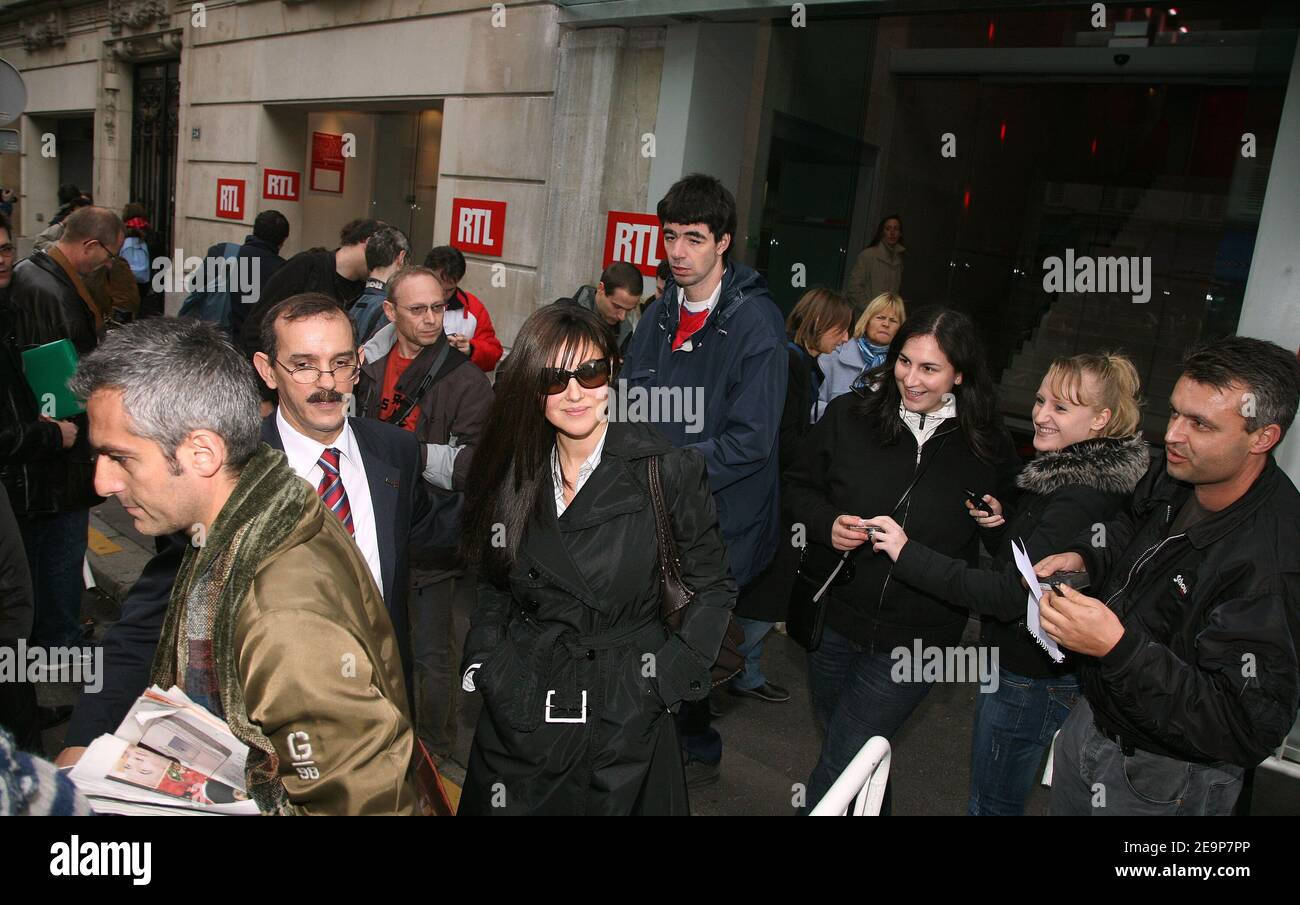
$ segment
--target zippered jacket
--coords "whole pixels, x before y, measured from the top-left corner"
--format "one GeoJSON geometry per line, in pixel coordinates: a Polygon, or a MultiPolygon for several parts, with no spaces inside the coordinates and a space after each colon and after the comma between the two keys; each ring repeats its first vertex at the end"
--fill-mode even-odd
{"type": "MultiPolygon", "coordinates": [[[[804,441],[799,455],[783,476],[783,504],[787,518],[806,527],[805,569],[813,575],[828,576],[840,554],[831,547],[831,531],[835,518],[846,513],[867,519],[890,513],[913,541],[974,567],[978,562],[979,529],[965,507],[965,489],[1011,501],[1018,496],[1014,481],[1019,465],[1010,437],[1003,432],[996,461],[984,462],[971,450],[955,418],[946,419],[919,449],[914,435],[904,427],[892,443],[885,443],[861,408],[863,401],[855,392],[834,399],[804,441]],[[902,505],[893,510],[918,471],[921,476],[902,505]]],[[[865,543],[852,560],[852,580],[831,586],[824,623],[870,652],[889,654],[897,646],[947,646],[959,643],[969,615],[964,602],[930,594],[893,576],[894,567],[886,553],[875,553],[865,543]]]]}
{"type": "Polygon", "coordinates": [[[1232,505],[1174,536],[1169,529],[1194,487],[1168,475],[1164,458],[1154,463],[1134,493],[1129,510],[1104,525],[1104,544],[1093,546],[1091,531],[1070,549],[1083,555],[1091,581],[1089,595],[1101,599],[1119,616],[1126,632],[1105,657],[1079,657],[1085,692],[1099,726],[1143,750],[1195,763],[1230,763],[1249,768],[1258,765],[1280,745],[1295,722],[1300,694],[1296,647],[1300,637],[1300,492],[1271,458],[1249,490],[1232,505]]]}

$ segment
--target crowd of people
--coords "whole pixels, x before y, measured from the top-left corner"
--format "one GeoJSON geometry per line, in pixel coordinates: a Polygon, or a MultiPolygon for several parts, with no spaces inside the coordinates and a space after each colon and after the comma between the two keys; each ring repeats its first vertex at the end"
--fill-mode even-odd
{"type": "MultiPolygon", "coordinates": [[[[897,649],[956,649],[972,615],[981,619],[979,645],[997,652],[997,682],[978,698],[971,747],[970,815],[1019,814],[1046,757],[1052,760],[1052,813],[1230,814],[1248,772],[1283,742],[1300,706],[1300,494],[1273,459],[1300,403],[1300,361],[1267,341],[1229,335],[1187,352],[1160,451],[1141,437],[1139,371],[1122,352],[1098,350],[1055,359],[1042,376],[1031,411],[1033,456],[1023,462],[1002,419],[980,331],[965,313],[938,305],[909,310],[902,293],[902,218],[890,214],[850,272],[844,291],[809,289],[784,319],[762,276],[734,258],[736,202],[716,178],[685,176],[658,203],[664,256],[649,300],[641,273],[625,262],[527,317],[504,356],[486,305],[466,288],[467,260],[451,246],[429,249],[420,265],[403,231],[374,219],[345,224],[336,247],[280,257],[290,229],[279,211],[261,211],[246,241],[212,246],[209,259],[258,260],[259,284],[243,297],[200,286],[177,319],[138,298],[133,324],[104,311],[87,285],[122,268],[135,285],[151,284],[139,261],[157,243],[140,209],[118,214],[73,197],[57,234],[15,267],[11,225],[0,217],[0,383],[5,417],[0,429],[0,645],[83,646],[79,614],[89,509],[112,496],[158,548],[103,639],[103,687],[78,701],[56,762],[74,764],[95,737],[113,730],[145,687],[178,685],[248,746],[247,791],[263,813],[416,813],[418,763],[453,757],[467,696],[480,701],[459,810],[463,814],[689,814],[690,791],[719,778],[724,754],[710,694],[799,707],[763,670],[764,641],[797,614],[821,750],[808,775],[802,811],[812,810],[870,738],[893,739],[933,684],[898,678],[897,649]],[[86,412],[54,419],[23,378],[21,352],[66,339],[80,359],[70,386],[86,412]],[[617,394],[674,400],[647,417],[615,417],[617,394]],[[1032,605],[1014,559],[1019,545],[1044,583],[1032,605]],[[1036,630],[1065,652],[1053,659],[1036,630]]],[[[40,755],[42,715],[31,682],[0,682],[0,722],[16,748],[40,755]]]]}

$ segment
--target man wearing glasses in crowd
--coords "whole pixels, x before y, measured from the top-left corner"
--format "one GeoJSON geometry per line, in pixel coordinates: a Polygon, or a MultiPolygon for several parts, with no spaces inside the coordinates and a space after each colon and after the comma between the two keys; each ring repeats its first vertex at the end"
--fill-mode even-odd
{"type": "MultiPolygon", "coordinates": [[[[474,446],[482,434],[494,397],[487,375],[444,335],[445,292],[433,269],[408,265],[389,278],[384,311],[389,322],[363,346],[363,364],[356,392],[357,413],[411,430],[423,446],[425,479],[439,494],[463,490],[474,446]]],[[[409,608],[412,625],[416,688],[414,710],[417,731],[431,752],[443,758],[453,752],[456,740],[459,654],[474,601],[474,577],[468,575],[454,546],[412,548],[409,608]]]]}
{"type": "MultiPolygon", "coordinates": [[[[43,251],[37,251],[14,267],[9,299],[15,346],[21,350],[67,339],[81,357],[94,350],[105,327],[104,317],[86,285],[86,279],[113,266],[125,238],[122,222],[114,211],[88,205],[67,216],[61,238],[43,251]]],[[[39,507],[30,507],[18,517],[34,582],[35,622],[31,643],[49,646],[76,646],[81,644],[80,608],[82,593],[82,565],[86,549],[89,509],[100,501],[93,489],[93,463],[86,440],[85,414],[72,418],[79,430],[75,443],[47,471],[39,507]]]]}

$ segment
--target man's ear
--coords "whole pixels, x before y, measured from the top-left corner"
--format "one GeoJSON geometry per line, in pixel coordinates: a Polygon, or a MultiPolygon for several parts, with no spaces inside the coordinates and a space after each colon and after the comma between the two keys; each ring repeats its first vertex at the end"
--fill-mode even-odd
{"type": "Polygon", "coordinates": [[[253,355],[253,364],[265,384],[271,389],[278,389],[274,371],[274,367],[268,356],[264,352],[258,351],[253,355]]]}
{"type": "Polygon", "coordinates": [[[357,363],[359,367],[365,363],[365,351],[363,346],[357,348],[357,363]]]}
{"type": "Polygon", "coordinates": [[[1280,426],[1274,423],[1266,425],[1258,430],[1252,440],[1249,450],[1250,454],[1268,454],[1280,441],[1282,436],[1280,426]]]}
{"type": "Polygon", "coordinates": [[[730,233],[726,233],[718,243],[716,252],[719,256],[723,255],[730,246],[732,241],[732,236],[730,233]]]}
{"type": "Polygon", "coordinates": [[[191,432],[178,449],[177,454],[179,460],[188,465],[189,469],[204,478],[210,478],[219,473],[226,463],[227,449],[224,439],[212,430],[202,428],[191,432]]]}
{"type": "Polygon", "coordinates": [[[383,303],[383,309],[389,321],[395,323],[396,319],[395,309],[391,300],[385,299],[383,303]]]}

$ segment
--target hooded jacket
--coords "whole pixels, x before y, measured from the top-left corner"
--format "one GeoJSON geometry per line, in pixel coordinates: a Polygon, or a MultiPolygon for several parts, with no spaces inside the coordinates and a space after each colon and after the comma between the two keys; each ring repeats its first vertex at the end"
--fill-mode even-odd
{"type": "Polygon", "coordinates": [[[1012,541],[1022,542],[1032,563],[1058,551],[1077,537],[1118,514],[1150,464],[1149,447],[1140,436],[1125,438],[1093,438],[1037,456],[1024,467],[1015,482],[1023,492],[1017,503],[1003,506],[1004,526],[986,530],[986,540],[997,545],[992,569],[979,569],[910,540],[902,549],[894,569],[894,577],[929,594],[984,615],[980,644],[999,650],[999,665],[1015,674],[1037,679],[1074,673],[1073,659],[1068,653],[1064,662],[1056,665],[1029,633],[1025,623],[1028,599],[1013,558],[1012,541]]]}
{"type": "Polygon", "coordinates": [[[1124,634],[1112,650],[1100,658],[1080,657],[1080,673],[1096,724],[1142,750],[1194,763],[1229,763],[1254,768],[1280,745],[1295,722],[1300,693],[1300,493],[1271,457],[1250,489],[1233,504],[1173,536],[1170,526],[1195,488],[1168,475],[1165,459],[1157,460],[1137,487],[1127,510],[1104,524],[1104,546],[1083,535],[1068,550],[1082,554],[1093,585],[1087,595],[1105,602],[1123,623],[1124,634]]]}
{"type": "Polygon", "coordinates": [[[780,540],[778,433],[786,396],[788,368],[784,323],[762,277],[747,266],[732,262],[724,272],[719,299],[702,327],[677,352],[671,349],[679,318],[678,287],[671,275],[660,298],[651,303],[637,325],[615,390],[628,393],[630,413],[635,393],[670,390],[691,398],[693,412],[662,412],[673,407],[646,405],[651,420],[674,446],[694,449],[704,457],[733,574],[741,589],[748,585],[770,561],[780,540]]]}

